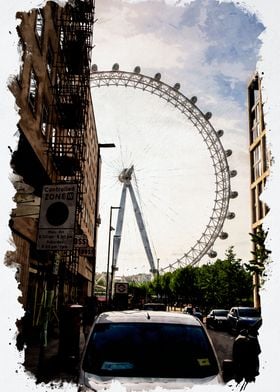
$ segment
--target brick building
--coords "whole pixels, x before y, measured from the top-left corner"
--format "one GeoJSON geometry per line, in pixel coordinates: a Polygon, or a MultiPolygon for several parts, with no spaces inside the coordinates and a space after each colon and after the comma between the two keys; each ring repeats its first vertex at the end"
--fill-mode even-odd
{"type": "MultiPolygon", "coordinates": [[[[260,196],[264,190],[270,169],[271,161],[270,152],[267,147],[266,134],[266,125],[264,119],[262,95],[262,89],[261,78],[257,72],[248,83],[248,108],[249,130],[249,142],[250,164],[251,171],[250,174],[251,210],[251,232],[255,235],[260,227],[261,229],[265,217],[268,212],[268,207],[260,198],[260,196]]],[[[259,275],[255,273],[253,274],[254,296],[254,306],[259,307],[260,305],[260,301],[258,292],[259,282],[259,275]]],[[[252,251],[256,251],[256,245],[254,242],[252,251]]]]}
{"type": "MultiPolygon", "coordinates": [[[[47,2],[43,8],[17,13],[17,17],[20,21],[17,29],[19,37],[19,48],[22,60],[18,74],[10,84],[10,89],[14,96],[20,117],[17,127],[18,139],[18,148],[12,155],[11,164],[14,174],[13,181],[16,191],[15,197],[16,207],[11,214],[10,225],[16,249],[14,257],[19,266],[19,282],[22,293],[21,301],[31,316],[33,325],[39,324],[43,305],[49,300],[55,310],[68,301],[82,301],[84,297],[92,295],[92,285],[95,269],[96,228],[98,224],[99,149],[90,90],[90,75],[94,13],[94,0],[76,0],[61,7],[53,2],[47,2]],[[64,249],[58,246],[38,245],[38,228],[41,200],[44,187],[58,184],[60,186],[75,185],[76,197],[74,224],[68,248],[64,249]],[[87,247],[82,249],[77,246],[82,241],[87,247]]],[[[55,230],[62,213],[60,208],[53,217],[55,230]]]]}

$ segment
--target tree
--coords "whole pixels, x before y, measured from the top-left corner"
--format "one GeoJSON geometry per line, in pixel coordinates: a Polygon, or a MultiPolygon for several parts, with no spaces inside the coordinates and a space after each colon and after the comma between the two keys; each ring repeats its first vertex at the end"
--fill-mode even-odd
{"type": "Polygon", "coordinates": [[[186,303],[192,303],[193,301],[193,295],[194,291],[195,279],[194,269],[192,266],[188,266],[183,268],[178,269],[174,272],[173,273],[170,282],[170,286],[172,291],[178,299],[179,299],[186,303]]]}
{"type": "Polygon", "coordinates": [[[268,262],[269,256],[272,252],[266,248],[265,243],[267,237],[268,231],[264,231],[260,226],[255,233],[249,233],[252,241],[254,250],[252,251],[253,259],[249,263],[251,264],[246,264],[247,270],[253,273],[257,273],[260,277],[264,278],[266,275],[266,265],[268,262]]]}
{"type": "Polygon", "coordinates": [[[252,287],[250,275],[242,264],[241,259],[237,258],[234,252],[234,247],[232,246],[226,251],[224,260],[217,260],[215,264],[216,272],[221,288],[220,297],[221,301],[226,309],[232,306],[237,303],[239,304],[251,302],[252,287]]]}
{"type": "Polygon", "coordinates": [[[259,292],[260,287],[262,286],[265,280],[266,274],[266,268],[270,257],[271,251],[266,248],[265,243],[267,237],[268,231],[264,231],[262,227],[258,227],[255,233],[249,233],[250,236],[253,243],[253,252],[252,250],[253,259],[248,262],[250,263],[246,265],[247,270],[252,274],[253,278],[254,302],[254,306],[258,308],[261,306],[259,292]]]}
{"type": "Polygon", "coordinates": [[[234,252],[233,245],[226,251],[224,260],[219,259],[214,263],[210,264],[206,264],[200,267],[194,267],[195,279],[192,288],[193,292],[191,297],[194,299],[195,303],[203,307],[207,310],[211,308],[228,308],[237,303],[240,304],[250,304],[252,301],[252,284],[250,275],[234,252]]]}
{"type": "Polygon", "coordinates": [[[204,308],[205,312],[212,308],[229,308],[236,304],[250,305],[252,302],[252,281],[250,273],[246,270],[240,259],[236,257],[233,245],[226,251],[224,260],[218,259],[215,263],[202,265],[201,267],[188,266],[178,269],[173,272],[168,272],[155,278],[149,285],[147,292],[152,295],[159,294],[169,301],[176,301],[187,304],[187,303],[204,308]]]}

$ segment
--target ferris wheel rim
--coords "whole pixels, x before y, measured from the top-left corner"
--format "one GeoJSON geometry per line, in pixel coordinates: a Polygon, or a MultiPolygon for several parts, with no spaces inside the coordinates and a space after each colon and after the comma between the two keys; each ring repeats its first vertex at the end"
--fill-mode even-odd
{"type": "Polygon", "coordinates": [[[210,122],[211,113],[203,113],[196,104],[197,97],[188,98],[179,91],[180,85],[177,83],[172,87],[160,80],[161,74],[156,74],[154,78],[137,72],[121,71],[116,63],[115,69],[108,71],[104,71],[92,70],[90,77],[90,88],[96,88],[113,86],[132,87],[155,95],[169,103],[184,114],[200,134],[210,153],[210,157],[214,168],[215,180],[215,197],[211,215],[208,223],[201,236],[189,250],[180,258],[171,263],[166,267],[161,269],[161,271],[170,270],[190,265],[194,266],[211,250],[216,240],[221,233],[228,214],[234,214],[228,213],[231,194],[230,171],[227,156],[231,156],[231,150],[226,151],[223,146],[220,139],[222,131],[216,131],[210,122]]]}

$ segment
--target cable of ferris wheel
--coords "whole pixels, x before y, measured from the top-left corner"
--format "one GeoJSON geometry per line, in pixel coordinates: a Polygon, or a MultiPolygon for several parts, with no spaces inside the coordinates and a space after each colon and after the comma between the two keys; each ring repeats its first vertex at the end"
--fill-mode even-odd
{"type": "Polygon", "coordinates": [[[124,167],[123,152],[123,148],[120,136],[119,129],[117,129],[117,135],[119,144],[120,152],[120,157],[122,165],[122,167],[124,167]]]}

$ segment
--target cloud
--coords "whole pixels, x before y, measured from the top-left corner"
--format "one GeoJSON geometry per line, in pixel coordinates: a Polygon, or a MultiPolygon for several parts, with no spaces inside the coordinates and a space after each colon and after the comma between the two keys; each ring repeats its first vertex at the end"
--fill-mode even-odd
{"type": "MultiPolygon", "coordinates": [[[[152,76],[157,72],[162,73],[162,80],[171,85],[180,81],[182,92],[189,98],[194,95],[198,96],[198,106],[204,112],[209,111],[213,113],[212,123],[216,129],[224,129],[225,134],[222,140],[225,149],[233,149],[233,154],[229,161],[230,168],[247,175],[240,165],[249,165],[246,112],[245,107],[247,82],[255,70],[260,43],[258,37],[263,27],[254,14],[246,11],[230,2],[226,3],[213,0],[198,0],[190,2],[160,1],[125,1],[105,0],[97,4],[98,22],[95,27],[95,35],[94,62],[98,63],[100,69],[106,70],[117,60],[122,70],[132,70],[136,65],[140,65],[143,73],[152,76]]],[[[161,132],[166,126],[175,139],[178,131],[178,125],[172,124],[171,108],[162,109],[155,103],[149,105],[154,105],[152,114],[148,121],[150,130],[160,123],[158,134],[160,139],[149,132],[145,137],[140,127],[145,128],[145,119],[142,125],[138,115],[129,121],[125,113],[125,124],[122,119],[124,115],[121,107],[110,108],[108,95],[102,99],[110,113],[117,112],[118,116],[114,118],[113,127],[119,127],[118,134],[125,135],[124,126],[131,130],[126,136],[122,136],[123,154],[129,157],[129,162],[137,162],[136,168],[142,163],[142,169],[137,173],[141,187],[146,192],[151,179],[146,177],[148,172],[143,162],[143,154],[138,151],[131,153],[129,145],[131,137],[140,142],[141,133],[141,145],[146,152],[146,161],[154,171],[157,164],[155,160],[156,152],[151,153],[150,144],[157,144],[165,168],[176,160],[180,168],[185,165],[192,167],[192,163],[179,160],[179,155],[166,154],[165,145],[171,145],[161,132]]],[[[234,201],[233,206],[238,217],[248,214],[243,211],[244,205],[249,205],[249,192],[243,176],[233,179],[233,188],[239,192],[240,198],[234,201]]],[[[136,104],[135,108],[118,98],[118,102],[122,102],[127,111],[137,112],[142,111],[148,116],[148,110],[146,106],[147,95],[132,98],[136,104]]],[[[108,131],[112,126],[108,123],[104,124],[104,115],[102,124],[98,124],[99,135],[109,137],[108,131]]],[[[196,184],[193,181],[193,187],[181,192],[184,194],[194,194],[196,184]]],[[[165,219],[174,219],[179,226],[176,214],[167,213],[165,219]]],[[[237,230],[245,237],[248,232],[247,226],[237,230]]],[[[158,194],[167,196],[168,192],[157,187],[158,194]]],[[[180,200],[174,198],[176,207],[180,204],[180,200]]],[[[99,105],[95,105],[97,119],[99,105]]],[[[242,255],[247,255],[243,245],[242,255]]],[[[203,172],[200,168],[199,177],[203,176],[203,172]]],[[[163,206],[165,201],[161,200],[159,204],[163,206]]],[[[148,214],[155,214],[155,208],[148,214]]],[[[109,198],[104,202],[110,204],[109,198]]],[[[117,173],[114,180],[116,185],[117,173]]]]}
{"type": "Polygon", "coordinates": [[[165,82],[172,85],[178,81],[181,85],[181,91],[190,96],[197,95],[203,111],[211,111],[216,114],[221,110],[221,99],[227,102],[223,106],[228,106],[230,101],[232,107],[231,111],[236,113],[238,118],[242,118],[241,112],[245,110],[247,82],[255,70],[261,42],[258,38],[264,27],[255,15],[231,3],[225,3],[214,0],[199,0],[190,2],[160,1],[110,1],[106,0],[97,6],[98,20],[95,29],[95,35],[96,47],[93,53],[93,61],[98,63],[100,69],[110,69],[113,63],[118,62],[122,70],[132,70],[137,65],[141,66],[142,72],[152,76],[157,72],[162,73],[165,82]]]}

